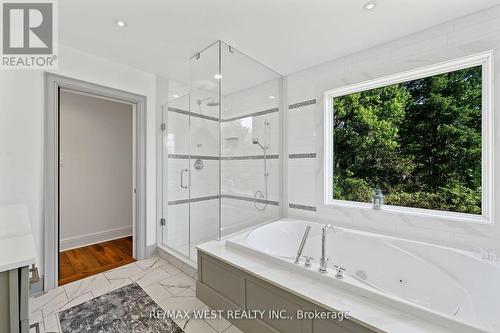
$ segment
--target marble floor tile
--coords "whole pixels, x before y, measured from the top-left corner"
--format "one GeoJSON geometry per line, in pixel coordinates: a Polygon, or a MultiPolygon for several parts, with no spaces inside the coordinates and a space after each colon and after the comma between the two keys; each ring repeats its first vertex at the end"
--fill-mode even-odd
{"type": "Polygon", "coordinates": [[[232,324],[229,328],[222,332],[225,333],[243,333],[242,331],[235,326],[233,325],[232,324]]]}
{"type": "Polygon", "coordinates": [[[193,289],[189,288],[186,289],[180,292],[175,296],[177,297],[195,297],[196,295],[195,291],[193,289]]]}
{"type": "MultiPolygon", "coordinates": [[[[77,281],[55,289],[36,297],[30,297],[29,305],[30,315],[30,323],[38,322],[40,326],[40,332],[61,332],[59,317],[62,313],[84,306],[88,302],[92,302],[101,296],[107,295],[119,289],[134,283],[153,301],[165,310],[186,310],[191,311],[208,307],[196,297],[195,293],[196,283],[194,279],[170,263],[159,257],[155,257],[133,263],[77,281]]],[[[204,332],[209,333],[221,333],[230,328],[231,324],[226,319],[208,320],[197,320],[173,319],[181,328],[185,325],[185,333],[192,333],[204,332]]],[[[237,333],[237,331],[228,333],[237,333]]]]}
{"type": "Polygon", "coordinates": [[[231,323],[227,320],[226,319],[221,317],[222,318],[212,319],[205,319],[206,322],[214,329],[218,332],[222,332],[227,329],[231,326],[231,323]]]}
{"type": "Polygon", "coordinates": [[[59,309],[69,302],[70,301],[65,294],[63,298],[63,296],[55,298],[49,303],[45,305],[42,309],[42,316],[45,318],[59,311],[59,309]]]}
{"type": "Polygon", "coordinates": [[[171,318],[180,328],[184,330],[187,324],[188,320],[183,318],[171,318]]]}
{"type": "Polygon", "coordinates": [[[170,265],[168,262],[161,258],[157,256],[158,257],[154,257],[135,262],[139,267],[145,271],[152,270],[156,270],[157,268],[161,268],[161,267],[170,265]]]}
{"type": "Polygon", "coordinates": [[[164,300],[159,304],[162,309],[166,311],[167,310],[178,310],[193,311],[201,308],[206,305],[195,297],[177,297],[173,296],[168,298],[164,300]]]}
{"type": "Polygon", "coordinates": [[[80,295],[68,300],[68,302],[59,307],[56,312],[64,311],[65,310],[78,305],[94,298],[91,292],[90,291],[86,293],[81,295],[80,295]]]}
{"type": "Polygon", "coordinates": [[[54,313],[44,318],[44,324],[45,332],[48,333],[58,333],[60,332],[60,328],[59,321],[57,316],[58,315],[54,313]]]}
{"type": "Polygon", "coordinates": [[[164,280],[160,281],[160,284],[165,287],[168,291],[174,295],[176,295],[181,292],[188,288],[195,289],[196,283],[194,279],[183,273],[175,275],[169,277],[164,280]]]}
{"type": "Polygon", "coordinates": [[[170,292],[159,283],[156,283],[143,288],[146,293],[157,303],[159,304],[159,303],[167,298],[171,297],[172,295],[170,292]]]}
{"type": "Polygon", "coordinates": [[[136,263],[131,263],[109,271],[103,273],[105,277],[109,280],[124,279],[129,278],[136,277],[139,275],[144,273],[144,269],[143,271],[136,263]]]}
{"type": "Polygon", "coordinates": [[[29,314],[29,323],[32,324],[38,322],[43,322],[43,320],[42,311],[40,310],[36,311],[35,311],[29,314]]]}
{"type": "Polygon", "coordinates": [[[65,285],[63,286],[69,299],[76,297],[89,292],[107,287],[110,284],[107,278],[102,273],[100,274],[94,275],[65,285]]]}
{"type": "Polygon", "coordinates": [[[108,280],[109,284],[105,287],[93,290],[92,293],[94,298],[101,296],[105,294],[113,291],[120,288],[132,283],[134,282],[130,279],[128,278],[125,278],[121,279],[116,279],[108,280]]]}
{"type": "Polygon", "coordinates": [[[132,277],[131,279],[141,286],[143,288],[144,288],[150,285],[164,280],[171,276],[170,275],[170,274],[163,270],[159,268],[157,268],[153,270],[148,270],[144,272],[143,273],[143,274],[139,276],[141,277],[136,279],[137,276],[132,277]]]}
{"type": "Polygon", "coordinates": [[[33,297],[29,297],[29,313],[34,313],[38,311],[43,310],[49,307],[53,307],[65,302],[68,300],[66,293],[63,287],[58,287],[47,292],[33,297]]]}
{"type": "Polygon", "coordinates": [[[182,271],[173,265],[169,263],[165,264],[167,265],[162,265],[161,268],[171,275],[176,275],[184,272],[182,272],[182,271]]]}
{"type": "Polygon", "coordinates": [[[204,320],[196,319],[192,319],[187,322],[187,323],[184,328],[185,333],[218,333],[216,330],[209,325],[204,320]]]}

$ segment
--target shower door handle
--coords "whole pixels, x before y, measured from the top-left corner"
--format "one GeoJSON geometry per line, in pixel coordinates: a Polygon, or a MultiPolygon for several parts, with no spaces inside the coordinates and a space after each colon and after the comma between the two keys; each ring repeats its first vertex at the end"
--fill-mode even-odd
{"type": "Polygon", "coordinates": [[[180,186],[182,189],[186,189],[189,187],[186,185],[184,185],[184,172],[188,172],[188,169],[182,169],[180,173],[180,186]]]}

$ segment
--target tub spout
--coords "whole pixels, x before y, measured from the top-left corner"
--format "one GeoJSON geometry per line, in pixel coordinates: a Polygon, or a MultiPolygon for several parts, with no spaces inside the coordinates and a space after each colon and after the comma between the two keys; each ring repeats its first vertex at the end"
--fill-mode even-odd
{"type": "Polygon", "coordinates": [[[311,226],[307,226],[306,228],[300,244],[295,258],[295,263],[298,264],[301,256],[307,239],[311,228],[311,226]]]}
{"type": "Polygon", "coordinates": [[[319,272],[323,273],[327,273],[328,269],[327,268],[328,260],[330,259],[326,257],[326,237],[329,231],[333,231],[333,226],[329,224],[327,224],[323,226],[322,231],[322,235],[321,242],[322,240],[321,249],[321,255],[319,268],[319,272]]]}

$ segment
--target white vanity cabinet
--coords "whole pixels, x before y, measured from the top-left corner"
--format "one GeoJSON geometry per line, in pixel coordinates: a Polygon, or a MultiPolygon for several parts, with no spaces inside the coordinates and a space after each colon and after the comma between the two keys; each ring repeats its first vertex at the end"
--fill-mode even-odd
{"type": "Polygon", "coordinates": [[[29,289],[29,268],[27,266],[21,268],[0,272],[0,293],[1,297],[0,302],[0,332],[11,332],[9,333],[19,332],[24,333],[29,331],[28,305],[29,289]]]}
{"type": "Polygon", "coordinates": [[[26,207],[21,205],[11,205],[7,206],[0,206],[0,332],[4,333],[27,333],[29,330],[28,306],[29,292],[29,266],[35,264],[35,251],[33,237],[26,207]]]}

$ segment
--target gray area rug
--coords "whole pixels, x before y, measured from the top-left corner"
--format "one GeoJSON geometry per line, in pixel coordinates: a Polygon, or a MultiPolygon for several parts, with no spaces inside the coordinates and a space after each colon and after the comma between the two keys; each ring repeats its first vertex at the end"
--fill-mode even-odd
{"type": "Polygon", "coordinates": [[[106,333],[110,332],[117,333],[184,333],[184,331],[172,320],[168,318],[162,319],[150,318],[150,311],[157,311],[162,309],[135,283],[133,283],[97,298],[88,301],[59,313],[59,317],[62,333],[93,332],[106,333]]]}

